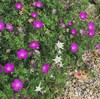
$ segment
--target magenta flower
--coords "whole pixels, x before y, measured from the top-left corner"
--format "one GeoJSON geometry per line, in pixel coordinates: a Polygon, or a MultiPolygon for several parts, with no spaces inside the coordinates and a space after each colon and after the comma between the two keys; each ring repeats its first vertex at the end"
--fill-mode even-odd
{"type": "Polygon", "coordinates": [[[97,46],[96,44],[96,49],[99,50],[100,50],[100,44],[98,44],[97,46]]]}
{"type": "Polygon", "coordinates": [[[71,51],[74,53],[78,51],[78,45],[76,43],[72,43],[70,46],[71,51]]]}
{"type": "Polygon", "coordinates": [[[82,30],[81,32],[83,36],[84,35],[87,33],[86,30],[82,30]]]}
{"type": "Polygon", "coordinates": [[[50,69],[50,65],[46,63],[44,65],[43,63],[42,70],[43,75],[44,74],[48,73],[48,72],[50,69]]]}
{"type": "Polygon", "coordinates": [[[89,30],[88,36],[89,35],[91,37],[95,36],[95,32],[93,30],[89,30]]]}
{"type": "Polygon", "coordinates": [[[3,69],[3,67],[0,63],[0,73],[2,73],[3,69]]]}
{"type": "Polygon", "coordinates": [[[12,86],[14,91],[18,91],[23,89],[23,83],[20,79],[16,79],[12,82],[12,86]]]}
{"type": "Polygon", "coordinates": [[[69,24],[67,25],[72,26],[73,24],[73,22],[71,21],[67,23],[69,24]]]}
{"type": "Polygon", "coordinates": [[[4,24],[1,20],[0,22],[0,31],[3,31],[4,29],[4,24]]]}
{"type": "Polygon", "coordinates": [[[31,5],[35,6],[39,8],[42,8],[43,4],[41,3],[43,2],[37,1],[35,2],[33,2],[35,3],[31,5]]]}
{"type": "Polygon", "coordinates": [[[36,12],[34,12],[30,15],[34,18],[37,18],[38,17],[38,13],[36,12]]]}
{"type": "Polygon", "coordinates": [[[10,24],[6,24],[6,29],[10,31],[13,31],[14,29],[14,27],[10,24]]]}
{"type": "Polygon", "coordinates": [[[81,76],[81,73],[80,72],[76,75],[81,76]]]}
{"type": "Polygon", "coordinates": [[[20,49],[17,53],[19,59],[26,59],[27,58],[29,53],[27,53],[29,52],[24,49],[20,49]]]}
{"type": "Polygon", "coordinates": [[[21,10],[23,8],[23,4],[21,2],[17,2],[15,5],[16,9],[21,10]]]}
{"type": "Polygon", "coordinates": [[[33,24],[34,28],[39,29],[41,29],[44,25],[42,21],[38,20],[36,21],[34,21],[33,24]]]}
{"type": "Polygon", "coordinates": [[[91,30],[95,30],[95,26],[93,22],[89,22],[88,24],[88,28],[91,30]]]}
{"type": "Polygon", "coordinates": [[[33,67],[35,71],[37,68],[36,66],[33,67]]]}
{"type": "Polygon", "coordinates": [[[7,63],[4,67],[4,71],[5,73],[9,73],[13,72],[15,68],[13,64],[9,63],[7,63]]]}
{"type": "Polygon", "coordinates": [[[66,25],[63,21],[62,23],[61,21],[60,26],[63,26],[65,29],[66,25]]]}
{"type": "Polygon", "coordinates": [[[76,35],[77,33],[77,31],[74,27],[71,31],[72,34],[76,35]]]}
{"type": "Polygon", "coordinates": [[[70,5],[67,3],[64,5],[67,7],[70,5]]]}
{"type": "Polygon", "coordinates": [[[37,41],[33,41],[29,44],[30,48],[35,49],[39,49],[39,43],[37,41]]]}
{"type": "Polygon", "coordinates": [[[79,17],[83,20],[85,20],[87,17],[87,13],[85,12],[80,12],[79,17]]]}

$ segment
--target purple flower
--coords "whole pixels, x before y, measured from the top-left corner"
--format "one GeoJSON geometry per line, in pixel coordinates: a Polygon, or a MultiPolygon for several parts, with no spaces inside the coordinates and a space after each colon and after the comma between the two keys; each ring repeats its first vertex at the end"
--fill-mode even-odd
{"type": "Polygon", "coordinates": [[[69,6],[68,2],[67,4],[66,2],[65,6],[69,6]]]}
{"type": "Polygon", "coordinates": [[[13,31],[14,29],[14,27],[10,24],[6,24],[6,29],[10,31],[13,31]]]}
{"type": "Polygon", "coordinates": [[[81,76],[81,73],[80,72],[76,75],[81,76]]]}
{"type": "Polygon", "coordinates": [[[78,51],[78,45],[76,43],[72,43],[70,46],[71,51],[74,53],[78,51]]]}
{"type": "Polygon", "coordinates": [[[14,66],[13,64],[9,63],[7,63],[4,67],[4,71],[5,73],[9,73],[13,72],[15,67],[14,66]]]}
{"type": "Polygon", "coordinates": [[[71,21],[67,23],[69,24],[67,25],[72,26],[73,24],[73,22],[71,21]]]}
{"type": "Polygon", "coordinates": [[[91,37],[95,36],[95,32],[93,30],[89,30],[88,36],[89,35],[91,37]]]}
{"type": "Polygon", "coordinates": [[[14,91],[18,91],[23,89],[23,83],[20,79],[16,79],[12,82],[12,86],[14,91]]]}
{"type": "Polygon", "coordinates": [[[35,6],[39,8],[42,8],[43,4],[41,3],[43,2],[37,1],[35,2],[34,2],[33,6],[35,6]]]}
{"type": "Polygon", "coordinates": [[[46,63],[44,65],[43,63],[42,70],[43,75],[44,74],[48,73],[48,72],[50,69],[50,65],[46,63]]]}
{"type": "Polygon", "coordinates": [[[29,52],[24,49],[20,49],[17,53],[19,59],[26,59],[27,58],[29,53],[27,53],[29,52]]]}
{"type": "Polygon", "coordinates": [[[88,28],[91,30],[95,30],[95,26],[93,22],[89,22],[88,24],[88,28]]]}
{"type": "Polygon", "coordinates": [[[3,67],[0,63],[0,73],[2,73],[3,69],[3,67]]]}
{"type": "Polygon", "coordinates": [[[35,71],[37,68],[36,66],[33,67],[35,71]]]}
{"type": "Polygon", "coordinates": [[[66,25],[63,21],[62,23],[61,21],[60,26],[63,26],[65,29],[66,25]]]}
{"type": "Polygon", "coordinates": [[[4,30],[4,24],[1,20],[0,23],[0,31],[4,30]]]}
{"type": "Polygon", "coordinates": [[[77,33],[77,31],[74,27],[71,31],[72,34],[76,35],[77,33]]]}
{"type": "Polygon", "coordinates": [[[37,41],[33,41],[29,44],[30,48],[35,49],[39,49],[39,43],[37,41]]]}
{"type": "Polygon", "coordinates": [[[36,12],[34,12],[30,15],[34,18],[37,18],[38,17],[38,13],[36,12]]]}
{"type": "Polygon", "coordinates": [[[23,8],[23,4],[21,2],[17,2],[15,5],[16,9],[21,10],[23,8]]]}
{"type": "Polygon", "coordinates": [[[87,17],[87,13],[85,12],[80,12],[79,17],[83,20],[85,20],[87,17]]]}
{"type": "Polygon", "coordinates": [[[98,44],[97,46],[96,44],[96,49],[99,50],[100,50],[100,44],[98,44]]]}
{"type": "Polygon", "coordinates": [[[33,24],[34,28],[39,29],[40,29],[45,25],[41,22],[43,21],[38,20],[36,21],[34,21],[33,24]]]}
{"type": "Polygon", "coordinates": [[[83,36],[84,35],[87,33],[86,30],[82,30],[81,32],[83,36]]]}

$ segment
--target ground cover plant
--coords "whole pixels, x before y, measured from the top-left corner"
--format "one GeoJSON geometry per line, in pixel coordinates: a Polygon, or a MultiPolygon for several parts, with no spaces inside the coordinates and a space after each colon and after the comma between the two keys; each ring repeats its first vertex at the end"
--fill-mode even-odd
{"type": "MultiPolygon", "coordinates": [[[[88,70],[88,66],[83,64],[83,65],[79,67],[79,63],[83,61],[81,56],[84,52],[84,51],[89,49],[94,50],[92,49],[100,50],[100,43],[99,30],[98,26],[99,24],[98,19],[97,21],[95,17],[99,15],[98,10],[99,9],[98,4],[96,7],[97,11],[95,16],[90,15],[86,10],[87,7],[90,1],[86,0],[59,0],[39,0],[41,1],[33,0],[1,0],[0,3],[0,99],[55,99],[59,96],[64,92],[64,86],[70,76],[70,73],[66,73],[70,68],[75,69],[88,70]]],[[[90,72],[90,76],[94,76],[94,74],[90,72]]],[[[79,72],[77,75],[78,76],[82,75],[79,72]]]]}

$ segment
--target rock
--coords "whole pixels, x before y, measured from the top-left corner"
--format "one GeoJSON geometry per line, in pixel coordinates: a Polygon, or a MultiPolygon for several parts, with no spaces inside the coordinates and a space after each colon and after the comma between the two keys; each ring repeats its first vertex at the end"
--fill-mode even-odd
{"type": "Polygon", "coordinates": [[[100,5],[100,0],[94,0],[94,2],[98,5],[100,5]]]}
{"type": "Polygon", "coordinates": [[[92,15],[96,16],[97,14],[97,10],[95,5],[93,4],[89,4],[85,11],[86,11],[86,13],[90,16],[94,16],[92,15]]]}

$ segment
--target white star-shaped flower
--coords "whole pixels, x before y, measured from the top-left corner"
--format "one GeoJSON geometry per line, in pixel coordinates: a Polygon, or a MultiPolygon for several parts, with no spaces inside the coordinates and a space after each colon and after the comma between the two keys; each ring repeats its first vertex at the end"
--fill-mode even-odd
{"type": "Polygon", "coordinates": [[[56,45],[58,48],[59,49],[63,49],[63,44],[65,43],[61,43],[59,40],[56,44],[56,45]]]}
{"type": "Polygon", "coordinates": [[[41,86],[41,82],[36,88],[35,91],[40,91],[41,93],[41,89],[44,88],[39,86],[41,86]]]}
{"type": "Polygon", "coordinates": [[[63,67],[64,63],[63,65],[61,61],[60,63],[60,67],[63,67]]]}
{"type": "Polygon", "coordinates": [[[61,54],[63,52],[60,50],[58,50],[58,54],[61,54]]]}
{"type": "Polygon", "coordinates": [[[57,55],[55,59],[53,59],[56,64],[60,62],[61,62],[62,58],[61,60],[61,56],[58,57],[57,55]]]}
{"type": "Polygon", "coordinates": [[[59,67],[63,67],[64,63],[63,65],[62,62],[60,62],[56,65],[59,67]]]}

